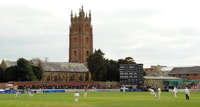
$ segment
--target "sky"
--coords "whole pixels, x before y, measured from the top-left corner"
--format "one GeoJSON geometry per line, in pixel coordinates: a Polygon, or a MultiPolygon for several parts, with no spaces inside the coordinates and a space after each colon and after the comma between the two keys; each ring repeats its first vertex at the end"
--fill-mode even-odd
{"type": "Polygon", "coordinates": [[[92,14],[93,38],[93,46],[94,50],[101,49],[104,54],[105,52],[105,58],[116,60],[121,59],[125,59],[125,57],[132,57],[136,63],[144,64],[144,68],[148,68],[152,65],[179,66],[200,66],[200,51],[198,50],[200,45],[200,16],[199,12],[200,8],[200,0],[98,0],[50,0],[1,0],[0,9],[0,61],[5,60],[15,61],[22,57],[28,60],[35,58],[39,58],[43,60],[47,57],[49,62],[68,62],[69,58],[69,31],[71,10],[78,15],[80,7],[83,6],[84,12],[88,14],[90,9],[92,14]]]}

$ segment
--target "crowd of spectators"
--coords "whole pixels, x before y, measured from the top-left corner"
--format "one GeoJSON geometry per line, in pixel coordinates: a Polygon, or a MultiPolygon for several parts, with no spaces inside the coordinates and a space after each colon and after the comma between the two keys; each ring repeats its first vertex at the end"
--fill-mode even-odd
{"type": "Polygon", "coordinates": [[[32,89],[111,89],[115,88],[113,89],[119,88],[119,86],[112,87],[112,85],[107,85],[109,86],[105,85],[101,86],[103,85],[59,85],[55,84],[51,85],[46,85],[42,84],[44,85],[36,85],[38,86],[32,85],[19,85],[18,88],[19,89],[27,90],[32,89]]]}

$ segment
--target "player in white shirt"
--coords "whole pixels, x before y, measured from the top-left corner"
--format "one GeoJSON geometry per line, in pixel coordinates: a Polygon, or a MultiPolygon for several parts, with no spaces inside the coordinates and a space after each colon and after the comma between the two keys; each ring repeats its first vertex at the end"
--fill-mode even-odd
{"type": "Polygon", "coordinates": [[[32,97],[33,97],[33,92],[30,92],[29,94],[29,98],[32,97]]]}
{"type": "Polygon", "coordinates": [[[161,94],[161,90],[158,86],[158,98],[161,99],[160,94],[161,94]]]}
{"type": "Polygon", "coordinates": [[[75,94],[74,93],[75,101],[76,102],[78,102],[78,97],[80,96],[77,90],[75,94]]]}
{"type": "Polygon", "coordinates": [[[177,90],[175,86],[173,90],[174,94],[174,97],[177,97],[177,90]]]}
{"type": "Polygon", "coordinates": [[[188,88],[187,89],[187,85],[185,88],[186,100],[189,100],[189,94],[190,96],[189,92],[190,92],[188,88]]]}
{"type": "Polygon", "coordinates": [[[151,95],[154,95],[157,99],[157,96],[154,91],[154,90],[150,88],[147,90],[149,90],[151,95]]]}
{"type": "Polygon", "coordinates": [[[20,92],[19,90],[16,94],[15,98],[17,98],[19,96],[20,98],[20,92]]]}
{"type": "Polygon", "coordinates": [[[87,94],[87,90],[85,88],[84,94],[84,98],[86,98],[87,94]]]}

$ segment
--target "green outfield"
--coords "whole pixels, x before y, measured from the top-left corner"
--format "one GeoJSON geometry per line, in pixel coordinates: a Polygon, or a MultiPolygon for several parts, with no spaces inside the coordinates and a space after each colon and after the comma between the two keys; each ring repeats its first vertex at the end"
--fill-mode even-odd
{"type": "Polygon", "coordinates": [[[161,95],[161,99],[156,99],[152,94],[151,96],[149,92],[128,92],[124,93],[120,92],[88,92],[87,98],[83,97],[83,93],[80,94],[82,95],[79,99],[79,102],[75,102],[74,99],[73,94],[75,93],[69,92],[67,93],[42,93],[34,94],[33,98],[29,98],[27,94],[23,94],[19,95],[22,97],[18,98],[15,98],[15,94],[0,94],[0,107],[68,107],[101,107],[152,107],[200,107],[200,93],[196,92],[190,93],[190,99],[189,101],[185,101],[185,94],[183,93],[178,93],[178,97],[176,98],[175,99],[172,92],[162,92],[161,95]],[[170,99],[168,99],[168,94],[170,95],[170,99]]]}

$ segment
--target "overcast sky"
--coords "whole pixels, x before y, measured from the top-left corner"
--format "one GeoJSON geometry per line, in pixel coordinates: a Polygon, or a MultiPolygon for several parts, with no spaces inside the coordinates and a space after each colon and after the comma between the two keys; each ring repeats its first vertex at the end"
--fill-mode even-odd
{"type": "Polygon", "coordinates": [[[200,53],[199,49],[200,43],[200,16],[199,12],[200,8],[200,0],[119,0],[121,1],[113,0],[55,0],[2,0],[0,6],[0,60],[7,60],[16,61],[17,59],[22,57],[28,60],[38,57],[43,60],[47,56],[50,62],[68,62],[69,56],[69,37],[70,15],[72,9],[74,13],[79,13],[79,9],[83,6],[84,12],[88,14],[90,9],[92,15],[93,35],[93,45],[94,49],[101,49],[105,54],[106,58],[115,60],[122,59],[129,56],[133,58],[138,63],[143,63],[146,69],[152,65],[181,66],[195,66],[200,65],[200,53]]]}

